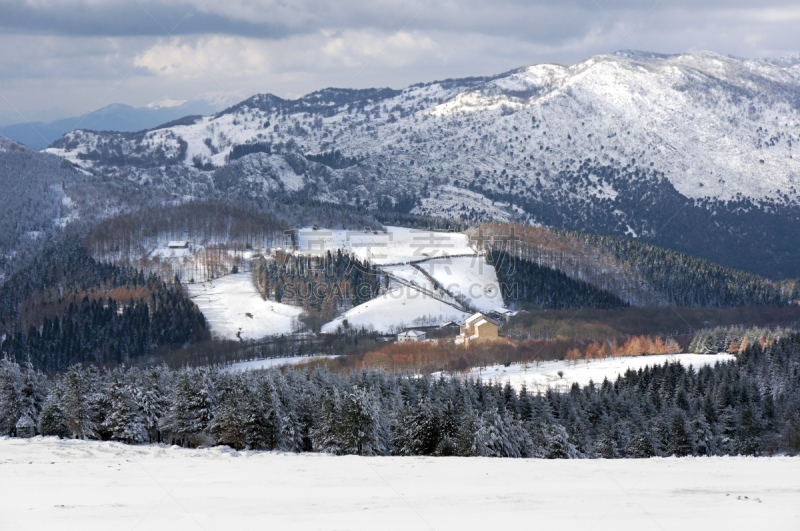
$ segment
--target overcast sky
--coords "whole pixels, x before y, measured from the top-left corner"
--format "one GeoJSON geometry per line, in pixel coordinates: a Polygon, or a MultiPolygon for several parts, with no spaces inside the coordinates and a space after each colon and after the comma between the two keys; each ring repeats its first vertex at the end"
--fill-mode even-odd
{"type": "Polygon", "coordinates": [[[497,73],[519,66],[543,62],[571,63],[591,55],[623,49],[639,49],[669,53],[704,50],[746,57],[778,57],[799,52],[800,3],[795,1],[689,0],[281,0],[273,1],[237,0],[0,0],[0,123],[47,119],[87,112],[115,102],[139,106],[167,98],[185,101],[212,91],[236,100],[258,92],[271,92],[283,97],[296,97],[324,87],[400,87],[420,81],[497,73]]]}

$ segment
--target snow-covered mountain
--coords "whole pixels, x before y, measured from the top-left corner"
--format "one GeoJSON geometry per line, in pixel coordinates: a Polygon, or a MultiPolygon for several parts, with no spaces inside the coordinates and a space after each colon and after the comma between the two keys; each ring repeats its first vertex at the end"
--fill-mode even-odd
{"type": "Polygon", "coordinates": [[[20,123],[0,126],[0,134],[17,141],[37,150],[43,149],[66,133],[77,128],[100,131],[114,131],[127,132],[143,130],[189,115],[199,115],[212,114],[233,103],[228,95],[213,92],[191,100],[174,100],[167,98],[139,107],[115,103],[83,115],[61,119],[49,122],[36,122],[20,123]]]}
{"type": "Polygon", "coordinates": [[[800,230],[800,159],[794,157],[800,137],[800,61],[792,58],[776,61],[731,58],[708,52],[673,55],[626,51],[590,58],[570,66],[544,64],[521,68],[495,76],[422,83],[402,89],[325,89],[293,101],[266,94],[256,95],[213,116],[187,118],[154,130],[136,133],[69,132],[48,150],[83,167],[179,193],[235,194],[296,193],[323,200],[468,219],[512,220],[637,238],[775,277],[800,275],[800,255],[795,240],[800,230]]]}

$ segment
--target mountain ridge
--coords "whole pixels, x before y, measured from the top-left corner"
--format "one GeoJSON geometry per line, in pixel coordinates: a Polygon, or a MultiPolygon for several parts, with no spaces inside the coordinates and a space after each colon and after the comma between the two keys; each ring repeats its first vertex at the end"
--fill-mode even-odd
{"type": "Polygon", "coordinates": [[[164,181],[165,170],[179,176],[179,182],[206,181],[214,194],[237,192],[251,197],[255,190],[273,189],[271,181],[294,182],[292,193],[333,202],[379,207],[405,205],[414,213],[472,220],[516,221],[641,239],[714,260],[776,278],[800,275],[800,253],[785,235],[800,227],[800,160],[794,155],[800,138],[800,64],[733,58],[709,52],[680,54],[622,51],[566,65],[542,64],[518,68],[497,75],[420,83],[401,89],[323,89],[291,101],[269,94],[257,94],[212,116],[136,135],[72,131],[47,150],[85,168],[140,182],[164,181]],[[345,168],[333,168],[304,157],[336,152],[359,163],[345,168]],[[229,161],[236,146],[264,145],[262,152],[229,161]],[[224,177],[224,190],[217,188],[217,176],[224,177]]]}

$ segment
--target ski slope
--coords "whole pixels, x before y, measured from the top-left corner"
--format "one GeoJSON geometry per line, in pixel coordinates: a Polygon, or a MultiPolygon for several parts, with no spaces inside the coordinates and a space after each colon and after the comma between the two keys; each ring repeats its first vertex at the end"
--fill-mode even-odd
{"type": "Polygon", "coordinates": [[[187,285],[190,297],[201,310],[214,336],[218,338],[251,340],[272,336],[292,333],[297,325],[297,319],[302,312],[301,308],[262,299],[253,285],[250,272],[242,272],[221,277],[212,281],[187,285]]]}
{"type": "Polygon", "coordinates": [[[436,289],[433,283],[422,271],[411,265],[399,265],[397,266],[386,266],[379,268],[384,272],[392,276],[427,290],[433,291],[436,289]]]}
{"type": "Polygon", "coordinates": [[[402,286],[393,289],[367,302],[352,308],[334,320],[324,325],[320,330],[324,333],[332,333],[344,325],[345,319],[350,328],[371,330],[384,333],[393,333],[407,327],[442,324],[449,321],[461,321],[469,315],[452,306],[414,288],[402,286]]]}
{"type": "Polygon", "coordinates": [[[485,312],[504,308],[503,300],[499,282],[493,265],[486,263],[482,256],[459,256],[433,259],[415,265],[431,276],[448,292],[457,297],[462,296],[476,309],[485,312]]]}
{"type": "Polygon", "coordinates": [[[416,530],[459,531],[500,529],[557,529],[561,531],[707,531],[800,530],[800,497],[797,480],[800,475],[800,458],[764,457],[660,458],[620,460],[550,460],[479,458],[369,457],[234,451],[224,447],[195,450],[161,446],[128,446],[118,443],[36,437],[31,440],[0,438],[0,511],[3,529],[18,531],[60,530],[105,531],[110,529],[223,531],[240,529],[343,530],[416,530]]]}
{"type": "Polygon", "coordinates": [[[564,391],[568,390],[575,383],[585,387],[590,381],[600,385],[607,377],[611,382],[629,369],[636,370],[649,366],[662,365],[667,362],[678,362],[685,366],[692,366],[696,369],[708,365],[733,361],[735,356],[725,353],[713,355],[681,354],[623,357],[615,357],[588,361],[582,360],[576,362],[566,361],[550,361],[537,364],[526,364],[513,363],[507,367],[503,365],[494,365],[483,368],[474,368],[465,376],[507,383],[519,391],[524,384],[530,392],[544,392],[551,388],[564,391]]]}

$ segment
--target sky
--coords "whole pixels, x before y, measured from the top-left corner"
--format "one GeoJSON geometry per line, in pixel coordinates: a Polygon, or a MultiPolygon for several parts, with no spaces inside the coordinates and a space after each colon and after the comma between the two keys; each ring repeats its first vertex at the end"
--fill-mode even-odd
{"type": "Polygon", "coordinates": [[[89,112],[115,102],[141,106],[168,99],[181,101],[204,97],[230,103],[264,91],[292,99],[325,87],[403,87],[417,82],[500,73],[516,67],[543,62],[569,64],[590,56],[628,49],[675,53],[705,50],[743,57],[780,57],[800,52],[796,29],[800,23],[800,2],[777,0],[548,0],[223,0],[0,0],[0,124],[53,119],[89,112]]]}

